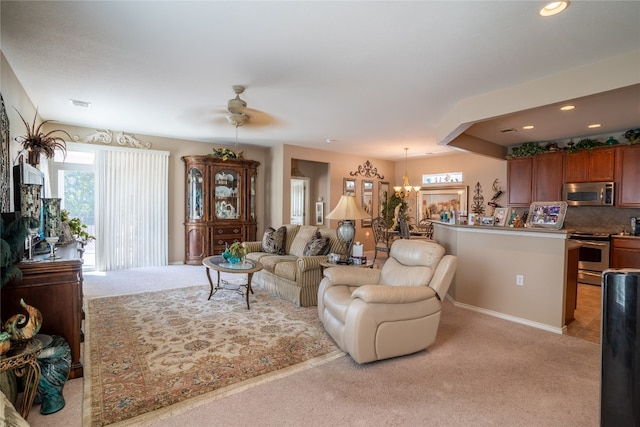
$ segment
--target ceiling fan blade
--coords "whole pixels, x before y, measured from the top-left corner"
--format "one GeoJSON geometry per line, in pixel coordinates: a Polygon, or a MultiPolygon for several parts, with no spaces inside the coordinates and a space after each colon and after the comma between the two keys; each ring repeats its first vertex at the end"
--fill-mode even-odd
{"type": "Polygon", "coordinates": [[[244,126],[260,127],[265,126],[269,126],[277,124],[278,120],[273,116],[266,113],[262,111],[249,108],[245,108],[242,113],[246,114],[249,118],[244,126]]]}

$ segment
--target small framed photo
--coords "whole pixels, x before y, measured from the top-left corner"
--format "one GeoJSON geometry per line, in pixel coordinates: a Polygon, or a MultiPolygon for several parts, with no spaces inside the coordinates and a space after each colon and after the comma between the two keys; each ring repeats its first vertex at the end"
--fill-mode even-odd
{"type": "Polygon", "coordinates": [[[482,216],[484,217],[480,217],[480,225],[485,226],[493,226],[494,224],[494,217],[492,217],[482,216]]]}
{"type": "Polygon", "coordinates": [[[344,190],[343,195],[348,195],[355,196],[356,186],[356,182],[354,179],[344,178],[343,181],[344,186],[344,190]]]}
{"type": "Polygon", "coordinates": [[[494,225],[497,226],[504,227],[506,224],[507,219],[509,218],[509,214],[510,208],[496,208],[494,212],[494,225]]]}
{"type": "Polygon", "coordinates": [[[323,225],[323,220],[324,216],[323,211],[324,213],[324,202],[316,202],[315,206],[316,224],[317,225],[323,225]]]}

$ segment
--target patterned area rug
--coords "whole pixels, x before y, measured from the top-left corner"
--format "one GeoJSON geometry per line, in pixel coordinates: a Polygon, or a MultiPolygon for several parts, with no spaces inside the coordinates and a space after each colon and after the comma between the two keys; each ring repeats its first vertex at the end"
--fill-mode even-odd
{"type": "Polygon", "coordinates": [[[274,379],[336,358],[342,355],[317,319],[317,307],[299,308],[287,301],[274,298],[261,289],[255,289],[251,299],[251,309],[247,310],[244,297],[233,291],[219,291],[208,301],[208,285],[146,293],[93,299],[87,301],[85,360],[85,381],[84,426],[127,425],[142,425],[146,419],[159,419],[163,414],[174,414],[267,380],[274,379]]]}

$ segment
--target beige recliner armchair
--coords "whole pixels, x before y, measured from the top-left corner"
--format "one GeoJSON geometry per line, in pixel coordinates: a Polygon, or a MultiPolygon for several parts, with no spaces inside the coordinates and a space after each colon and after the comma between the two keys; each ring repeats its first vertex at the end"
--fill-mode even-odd
{"type": "Polygon", "coordinates": [[[412,240],[397,240],[392,245],[389,258],[381,270],[339,266],[326,269],[318,291],[318,314],[326,330],[342,350],[349,353],[356,362],[363,363],[409,354],[425,349],[435,341],[440,318],[441,300],[445,297],[455,272],[457,261],[455,256],[445,254],[444,248],[436,243],[412,240]]]}

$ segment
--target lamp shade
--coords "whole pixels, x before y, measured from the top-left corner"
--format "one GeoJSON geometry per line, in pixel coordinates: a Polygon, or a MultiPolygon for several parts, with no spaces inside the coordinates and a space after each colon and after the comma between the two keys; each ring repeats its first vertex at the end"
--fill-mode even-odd
{"type": "Polygon", "coordinates": [[[357,202],[355,196],[347,195],[342,195],[337,205],[326,217],[327,219],[340,220],[354,220],[371,218],[371,215],[364,210],[357,202]]]}

